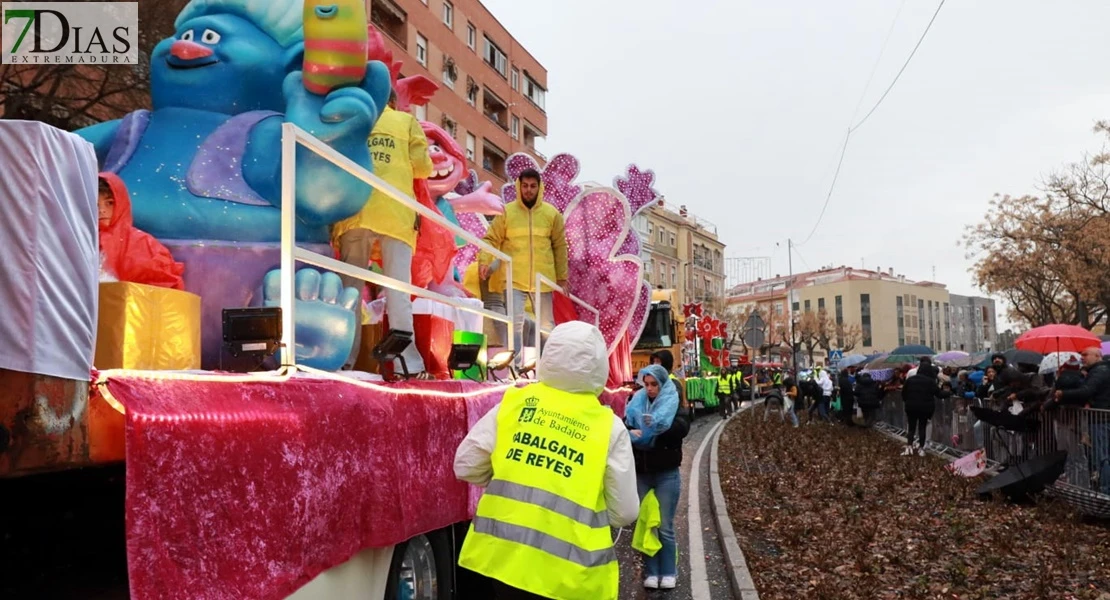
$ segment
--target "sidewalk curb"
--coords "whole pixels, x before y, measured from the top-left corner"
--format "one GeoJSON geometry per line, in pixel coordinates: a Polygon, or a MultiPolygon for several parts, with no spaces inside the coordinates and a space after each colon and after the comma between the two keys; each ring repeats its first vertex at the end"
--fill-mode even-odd
{"type": "Polygon", "coordinates": [[[714,436],[711,446],[709,463],[710,485],[710,500],[716,526],[725,558],[728,563],[731,586],[734,596],[742,600],[759,600],[759,596],[749,569],[728,515],[726,501],[720,484],[718,454],[720,436],[732,418],[757,406],[753,405],[739,411],[727,419],[724,426],[720,427],[714,436]]]}

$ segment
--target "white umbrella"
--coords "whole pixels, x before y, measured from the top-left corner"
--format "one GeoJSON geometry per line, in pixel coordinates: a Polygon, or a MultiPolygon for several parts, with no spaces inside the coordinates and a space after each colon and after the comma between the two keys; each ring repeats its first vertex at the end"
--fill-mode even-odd
{"type": "Polygon", "coordinates": [[[1059,370],[1060,366],[1068,362],[1073,360],[1081,362],[1081,358],[1079,354],[1074,352],[1056,352],[1045,355],[1040,364],[1039,374],[1054,373],[1059,370]]]}

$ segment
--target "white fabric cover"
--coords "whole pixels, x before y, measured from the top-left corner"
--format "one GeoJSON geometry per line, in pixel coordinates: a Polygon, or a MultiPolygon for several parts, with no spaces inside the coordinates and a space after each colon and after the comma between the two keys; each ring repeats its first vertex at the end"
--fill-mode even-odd
{"type": "MultiPolygon", "coordinates": [[[[415,298],[413,302],[413,315],[431,315],[452,322],[456,331],[483,332],[483,316],[433,300],[425,298],[415,298]]],[[[481,309],[483,305],[482,300],[470,298],[459,298],[458,302],[481,309]]]]}
{"type": "Polygon", "coordinates": [[[537,373],[539,381],[557,389],[573,393],[587,393],[599,394],[603,391],[609,375],[609,364],[607,348],[602,334],[594,325],[579,321],[572,321],[556,326],[548,338],[538,363],[537,373]]]}
{"type": "Polygon", "coordinates": [[[90,377],[96,330],[99,262],[97,218],[97,159],[92,145],[79,136],[39,122],[0,119],[0,165],[4,165],[0,183],[0,313],[0,368],[86,381],[90,377]]]}

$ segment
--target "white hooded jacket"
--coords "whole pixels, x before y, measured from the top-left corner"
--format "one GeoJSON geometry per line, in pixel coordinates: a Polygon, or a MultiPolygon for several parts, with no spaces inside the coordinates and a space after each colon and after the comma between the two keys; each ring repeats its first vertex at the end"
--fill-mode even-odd
{"type": "MultiPolygon", "coordinates": [[[[538,364],[538,379],[547,385],[567,392],[600,394],[608,378],[608,358],[603,337],[597,328],[584,322],[574,321],[560,325],[553,330],[545,346],[538,364]]],[[[634,523],[638,517],[639,505],[633,455],[629,434],[621,419],[614,414],[604,479],[605,495],[610,526],[620,527],[634,523]]],[[[493,474],[491,457],[497,437],[497,424],[498,404],[477,422],[457,449],[454,464],[456,478],[484,488],[491,481],[493,474]]]]}

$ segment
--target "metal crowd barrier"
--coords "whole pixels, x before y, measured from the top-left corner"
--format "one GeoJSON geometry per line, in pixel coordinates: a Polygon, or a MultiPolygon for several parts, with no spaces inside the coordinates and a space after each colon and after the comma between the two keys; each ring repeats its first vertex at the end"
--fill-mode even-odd
{"type": "MultiPolygon", "coordinates": [[[[1013,466],[1035,457],[1063,450],[1069,452],[1064,474],[1055,487],[1100,496],[1110,503],[1110,410],[1094,409],[1058,405],[1033,415],[1037,425],[1029,432],[1014,432],[995,427],[976,418],[970,408],[974,406],[986,406],[998,410],[1002,407],[977,399],[967,399],[954,396],[940,401],[926,431],[927,443],[939,451],[959,456],[983,447],[989,464],[998,467],[1013,466]]],[[[904,435],[906,428],[906,418],[900,392],[887,392],[877,418],[885,428],[904,435]]]]}
{"type": "MultiPolygon", "coordinates": [[[[470,306],[450,297],[362,268],[353,266],[296,245],[296,149],[299,144],[416,212],[424,218],[444,227],[502,261],[508,273],[512,273],[512,260],[510,256],[449,221],[435,211],[426,207],[292,123],[284,123],[282,127],[282,182],[281,251],[282,365],[296,365],[295,336],[295,266],[297,261],[417,296],[430,299],[504,323],[511,329],[512,325],[513,304],[512,293],[506,294],[506,314],[470,306]]],[[[508,349],[514,350],[511,334],[507,341],[508,349]]]]}

